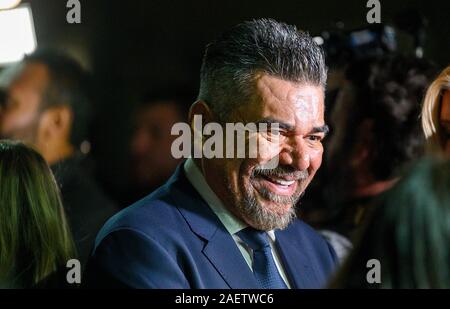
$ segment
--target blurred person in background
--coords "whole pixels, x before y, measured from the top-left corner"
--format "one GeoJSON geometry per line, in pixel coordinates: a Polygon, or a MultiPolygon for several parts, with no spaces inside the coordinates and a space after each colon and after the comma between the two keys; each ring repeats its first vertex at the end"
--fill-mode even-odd
{"type": "Polygon", "coordinates": [[[5,100],[6,102],[6,94],[4,90],[0,88],[0,120],[1,118],[2,111],[4,107],[5,103],[6,104],[5,100]]]}
{"type": "Polygon", "coordinates": [[[450,161],[434,161],[428,158],[422,161],[414,168],[388,192],[382,195],[376,203],[367,225],[349,258],[337,275],[331,287],[338,288],[450,288],[450,161]],[[380,283],[368,283],[367,278],[368,271],[367,262],[372,259],[377,259],[380,263],[380,283]]]}
{"type": "Polygon", "coordinates": [[[6,88],[6,100],[0,122],[0,137],[22,141],[31,146],[41,154],[50,166],[60,187],[65,208],[82,264],[84,264],[94,243],[96,234],[106,220],[115,213],[116,208],[109,198],[105,196],[86,168],[86,156],[79,150],[81,145],[87,138],[90,116],[90,91],[86,74],[77,62],[64,54],[54,51],[36,51],[17,65],[6,88]]]}
{"type": "Polygon", "coordinates": [[[333,245],[342,260],[351,248],[351,243],[375,197],[392,186],[400,176],[404,165],[420,157],[423,152],[424,139],[419,120],[422,99],[433,72],[431,65],[424,59],[395,55],[388,56],[372,57],[357,61],[349,65],[346,74],[346,83],[338,96],[337,101],[331,116],[332,134],[327,145],[327,183],[321,189],[322,200],[316,203],[319,215],[315,214],[319,219],[314,224],[333,245]],[[324,204],[325,208],[320,209],[320,203],[324,204]]]}
{"type": "Polygon", "coordinates": [[[50,169],[44,159],[37,152],[21,143],[6,141],[0,141],[0,266],[0,288],[48,288],[62,287],[66,277],[64,272],[67,261],[76,257],[74,245],[62,204],[59,189],[50,169]]]}
{"type": "Polygon", "coordinates": [[[130,148],[131,166],[131,177],[129,193],[127,195],[126,205],[138,200],[165,183],[175,170],[177,166],[182,160],[174,158],[171,153],[171,147],[173,142],[178,136],[170,134],[173,125],[178,122],[187,122],[187,118],[190,105],[194,102],[196,98],[194,92],[190,93],[188,89],[180,86],[150,91],[144,95],[134,113],[133,122],[133,132],[131,138],[130,148]]]}
{"type": "Polygon", "coordinates": [[[427,149],[429,153],[441,155],[444,154],[450,157],[450,65],[440,73],[440,75],[433,82],[428,89],[425,97],[422,112],[422,125],[427,141],[427,149]]]}

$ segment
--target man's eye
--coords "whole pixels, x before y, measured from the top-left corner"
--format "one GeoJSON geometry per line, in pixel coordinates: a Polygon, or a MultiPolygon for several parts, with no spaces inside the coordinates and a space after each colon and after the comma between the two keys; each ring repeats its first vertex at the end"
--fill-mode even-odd
{"type": "Polygon", "coordinates": [[[267,134],[269,136],[276,136],[282,134],[281,130],[280,129],[268,128],[267,130],[263,130],[259,131],[260,133],[267,134]]]}
{"type": "Polygon", "coordinates": [[[276,129],[272,128],[268,130],[269,134],[274,135],[280,135],[282,131],[280,129],[276,129]]]}
{"type": "Polygon", "coordinates": [[[311,135],[307,137],[309,140],[314,141],[321,141],[322,139],[322,137],[321,136],[311,135]]]}

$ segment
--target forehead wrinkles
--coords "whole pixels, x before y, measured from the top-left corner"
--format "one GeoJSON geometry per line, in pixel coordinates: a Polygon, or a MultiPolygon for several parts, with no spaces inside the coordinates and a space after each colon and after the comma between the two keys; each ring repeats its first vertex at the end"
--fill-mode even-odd
{"type": "Polygon", "coordinates": [[[316,92],[316,87],[305,84],[300,84],[269,77],[259,77],[257,86],[258,98],[263,103],[270,113],[279,114],[285,114],[290,118],[294,118],[295,121],[299,120],[303,121],[310,120],[314,120],[320,118],[320,93],[316,92]]]}
{"type": "Polygon", "coordinates": [[[316,120],[319,116],[319,99],[316,94],[308,93],[303,94],[298,94],[294,99],[294,103],[295,109],[293,112],[295,115],[295,119],[304,120],[316,120]]]}
{"type": "Polygon", "coordinates": [[[274,101],[278,103],[284,102],[288,100],[292,89],[288,89],[291,91],[283,91],[278,88],[286,87],[286,81],[280,80],[279,79],[267,76],[259,76],[257,79],[257,88],[260,92],[260,95],[264,101],[270,101],[268,100],[274,101]]]}

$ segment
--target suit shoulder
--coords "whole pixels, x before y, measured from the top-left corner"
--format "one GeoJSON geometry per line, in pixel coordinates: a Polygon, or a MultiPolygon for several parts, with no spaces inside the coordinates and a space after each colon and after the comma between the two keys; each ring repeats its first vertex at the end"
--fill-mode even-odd
{"type": "Polygon", "coordinates": [[[174,226],[179,226],[182,217],[174,203],[168,194],[162,189],[157,191],[122,210],[108,220],[98,234],[96,243],[100,242],[105,237],[112,232],[122,230],[133,230],[146,235],[154,235],[166,233],[170,233],[174,226]]]}
{"type": "Polygon", "coordinates": [[[331,247],[327,240],[319,233],[309,225],[300,219],[296,219],[291,225],[288,229],[292,232],[297,234],[305,240],[312,244],[316,247],[329,251],[331,247]]]}
{"type": "Polygon", "coordinates": [[[307,235],[316,239],[319,238],[319,239],[323,239],[323,237],[314,229],[308,224],[304,222],[304,221],[300,219],[296,219],[291,225],[290,228],[292,228],[298,231],[301,231],[302,233],[307,235]]]}

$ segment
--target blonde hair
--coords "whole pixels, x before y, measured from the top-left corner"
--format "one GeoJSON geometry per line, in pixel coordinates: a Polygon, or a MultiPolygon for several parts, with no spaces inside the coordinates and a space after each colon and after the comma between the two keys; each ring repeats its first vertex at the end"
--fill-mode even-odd
{"type": "Polygon", "coordinates": [[[77,257],[69,225],[66,220],[59,189],[51,171],[44,159],[37,152],[21,143],[0,140],[0,288],[28,288],[35,287],[49,279],[52,274],[65,267],[68,260],[77,257]]]}
{"type": "Polygon", "coordinates": [[[441,107],[441,103],[443,94],[446,90],[450,90],[450,65],[440,73],[440,74],[429,87],[426,93],[422,110],[422,126],[427,142],[427,150],[429,153],[440,154],[444,153],[443,142],[439,119],[439,115],[441,107]]]}

